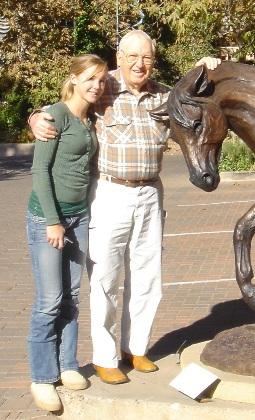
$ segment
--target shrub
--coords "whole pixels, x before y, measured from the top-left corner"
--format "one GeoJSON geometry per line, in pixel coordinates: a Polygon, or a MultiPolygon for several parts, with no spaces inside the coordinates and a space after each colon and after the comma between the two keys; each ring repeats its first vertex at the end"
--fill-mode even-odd
{"type": "Polygon", "coordinates": [[[43,60],[39,73],[35,72],[28,80],[23,77],[16,78],[14,74],[9,71],[4,69],[0,75],[0,142],[26,142],[31,141],[27,124],[27,119],[30,112],[35,108],[58,101],[60,88],[65,77],[69,66],[71,57],[67,55],[64,57],[56,53],[53,58],[43,60]]]}
{"type": "Polygon", "coordinates": [[[14,82],[6,76],[1,79],[0,88],[1,92],[0,101],[0,142],[6,142],[19,141],[19,135],[26,125],[27,116],[30,105],[29,99],[27,94],[24,90],[22,86],[14,82]]]}
{"type": "Polygon", "coordinates": [[[234,134],[235,133],[230,132],[223,144],[222,149],[221,157],[219,167],[220,171],[236,171],[255,170],[255,155],[241,139],[234,134]]]}
{"type": "Polygon", "coordinates": [[[31,77],[29,81],[30,85],[29,90],[29,100],[33,109],[49,104],[53,103],[59,100],[59,93],[63,82],[68,72],[70,65],[71,60],[71,56],[67,54],[64,56],[56,52],[53,57],[44,60],[41,65],[40,70],[31,77]]]}

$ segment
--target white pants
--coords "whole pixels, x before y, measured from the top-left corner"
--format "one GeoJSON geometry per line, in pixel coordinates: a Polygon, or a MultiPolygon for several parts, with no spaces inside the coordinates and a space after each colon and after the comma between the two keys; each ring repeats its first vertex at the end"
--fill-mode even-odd
{"type": "Polygon", "coordinates": [[[91,291],[91,329],[93,348],[93,364],[105,367],[118,367],[118,361],[116,342],[116,320],[117,300],[120,272],[124,260],[125,266],[125,277],[123,297],[123,305],[121,325],[121,349],[135,355],[144,355],[148,347],[153,320],[162,295],[161,286],[162,217],[162,185],[160,180],[152,186],[138,187],[134,188],[115,184],[104,180],[98,180],[91,187],[91,219],[89,233],[89,250],[90,262],[89,266],[91,291]]]}

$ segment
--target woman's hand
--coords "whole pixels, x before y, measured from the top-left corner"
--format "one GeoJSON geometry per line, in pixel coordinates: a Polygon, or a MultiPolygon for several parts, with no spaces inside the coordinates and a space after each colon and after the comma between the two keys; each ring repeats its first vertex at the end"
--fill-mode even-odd
{"type": "Polygon", "coordinates": [[[64,245],[64,237],[65,231],[64,227],[60,224],[55,224],[57,225],[53,225],[47,226],[47,240],[49,244],[58,249],[63,249],[64,245]]]}

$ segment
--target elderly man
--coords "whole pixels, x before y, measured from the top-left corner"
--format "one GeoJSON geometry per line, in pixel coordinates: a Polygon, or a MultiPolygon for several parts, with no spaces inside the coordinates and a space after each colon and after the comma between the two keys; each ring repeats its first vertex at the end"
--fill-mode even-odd
{"type": "MultiPolygon", "coordinates": [[[[161,262],[163,211],[162,203],[163,193],[159,175],[161,168],[162,158],[169,132],[168,124],[151,120],[148,110],[155,108],[165,101],[169,92],[168,88],[150,79],[154,63],[155,46],[151,38],[144,31],[134,30],[122,37],[117,55],[118,69],[110,73],[104,95],[96,106],[97,126],[97,134],[99,143],[98,164],[98,174],[92,182],[91,191],[91,216],[89,236],[89,251],[90,255],[89,272],[91,291],[91,330],[93,346],[93,362],[97,373],[103,382],[117,384],[129,381],[127,375],[118,368],[118,354],[116,346],[116,314],[120,272],[124,261],[125,273],[121,327],[121,357],[123,362],[142,372],[153,372],[159,368],[146,356],[153,322],[161,296],[161,262]]],[[[45,121],[51,117],[44,113],[31,117],[31,125],[37,138],[43,140],[54,136],[51,126],[45,121]]],[[[201,60],[196,64],[205,64],[212,69],[217,66],[219,60],[208,57],[201,60]]]]}

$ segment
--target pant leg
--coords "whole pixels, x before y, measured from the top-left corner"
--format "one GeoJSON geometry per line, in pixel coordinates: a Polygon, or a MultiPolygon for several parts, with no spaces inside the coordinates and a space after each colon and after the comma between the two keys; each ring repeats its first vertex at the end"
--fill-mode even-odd
{"type": "Polygon", "coordinates": [[[35,290],[36,294],[31,316],[30,332],[28,339],[31,374],[33,382],[54,383],[59,379],[59,365],[57,351],[57,336],[55,326],[55,322],[59,314],[62,297],[62,252],[54,248],[48,244],[46,236],[46,226],[45,219],[31,215],[29,212],[27,229],[28,235],[28,240],[32,261],[35,284],[35,290]]]}
{"type": "Polygon", "coordinates": [[[59,353],[60,371],[71,370],[78,370],[77,352],[78,336],[79,293],[80,289],[80,285],[84,268],[88,244],[88,227],[89,217],[87,213],[73,217],[66,217],[63,223],[66,228],[66,235],[72,242],[65,245],[62,253],[63,257],[62,264],[63,295],[60,309],[60,313],[56,323],[58,338],[58,347],[59,353]]]}
{"type": "Polygon", "coordinates": [[[134,216],[134,225],[125,256],[125,279],[123,299],[123,309],[121,325],[121,348],[126,352],[137,355],[144,355],[147,350],[150,338],[152,326],[158,305],[162,296],[161,285],[161,263],[162,241],[162,187],[160,182],[154,187],[144,187],[140,189],[138,204],[134,216]]]}
{"type": "Polygon", "coordinates": [[[110,183],[106,181],[98,181],[98,185],[93,185],[92,190],[93,200],[91,206],[91,218],[89,230],[90,279],[91,295],[90,293],[91,316],[91,331],[93,347],[93,363],[105,367],[118,367],[118,359],[116,345],[116,315],[118,290],[120,270],[123,263],[123,257],[132,227],[133,215],[136,202],[134,192],[130,195],[128,192],[131,188],[110,183]]]}

